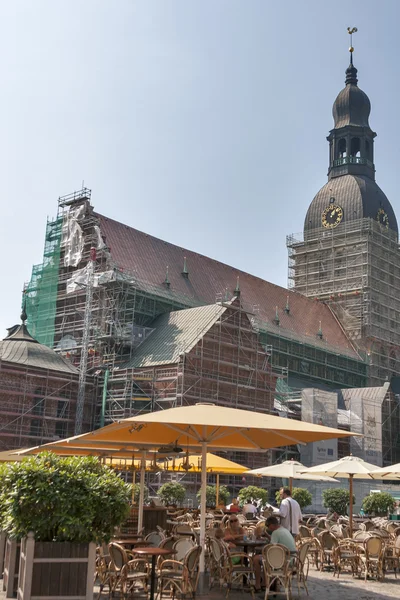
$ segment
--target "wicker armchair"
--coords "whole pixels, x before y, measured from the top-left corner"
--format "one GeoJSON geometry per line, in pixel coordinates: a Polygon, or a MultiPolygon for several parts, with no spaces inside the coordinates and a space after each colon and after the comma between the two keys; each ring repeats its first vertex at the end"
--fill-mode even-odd
{"type": "Polygon", "coordinates": [[[199,575],[198,565],[202,549],[200,546],[195,546],[188,551],[183,561],[172,560],[166,559],[161,565],[159,577],[159,600],[162,600],[163,593],[168,589],[174,598],[176,593],[184,596],[188,594],[193,598],[195,597],[199,575]]]}
{"type": "Polygon", "coordinates": [[[346,568],[350,568],[353,577],[359,574],[360,568],[360,549],[358,543],[350,539],[346,539],[342,540],[339,540],[338,546],[334,550],[333,565],[334,563],[334,571],[333,575],[337,574],[338,578],[339,578],[341,572],[346,568]]]}
{"type": "Polygon", "coordinates": [[[264,571],[264,575],[266,584],[265,600],[267,600],[273,584],[279,582],[284,588],[287,600],[290,600],[291,596],[292,578],[293,573],[292,568],[292,560],[289,550],[284,546],[280,544],[268,544],[263,548],[262,555],[262,559],[264,571]]]}
{"type": "Polygon", "coordinates": [[[364,573],[365,580],[369,577],[374,577],[378,580],[383,580],[384,576],[384,559],[385,545],[383,539],[378,536],[371,536],[364,541],[363,548],[359,555],[361,572],[364,573]]]}
{"type": "Polygon", "coordinates": [[[222,551],[221,568],[222,584],[227,588],[226,597],[227,599],[233,586],[238,584],[242,592],[245,584],[248,585],[253,598],[254,598],[254,591],[253,580],[254,570],[252,557],[243,552],[231,552],[227,544],[223,541],[219,541],[222,551]]]}
{"type": "Polygon", "coordinates": [[[326,530],[321,533],[318,536],[319,541],[321,546],[320,553],[320,572],[325,568],[333,568],[335,555],[334,551],[338,545],[338,541],[336,537],[329,531],[326,530]]]}
{"type": "Polygon", "coordinates": [[[300,596],[300,587],[303,587],[306,591],[307,595],[309,595],[307,584],[308,573],[309,569],[309,562],[308,553],[311,548],[312,542],[310,541],[306,541],[298,546],[298,553],[296,559],[296,566],[295,568],[297,580],[298,595],[300,596]]]}
{"type": "Polygon", "coordinates": [[[123,593],[126,588],[127,582],[127,574],[124,568],[133,558],[132,553],[127,550],[122,546],[112,541],[108,546],[108,551],[109,551],[111,560],[108,566],[110,573],[108,579],[110,583],[109,586],[111,594],[119,590],[123,593]]]}

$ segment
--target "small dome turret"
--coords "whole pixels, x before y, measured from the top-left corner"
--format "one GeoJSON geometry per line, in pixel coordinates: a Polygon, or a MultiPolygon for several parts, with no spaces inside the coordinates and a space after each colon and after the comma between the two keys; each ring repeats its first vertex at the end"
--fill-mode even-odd
{"type": "Polygon", "coordinates": [[[351,61],[349,66],[346,71],[346,86],[338,95],[333,105],[332,111],[334,120],[334,128],[338,129],[349,125],[369,128],[369,117],[371,109],[370,101],[367,95],[358,87],[357,69],[354,67],[351,54],[351,61]]]}

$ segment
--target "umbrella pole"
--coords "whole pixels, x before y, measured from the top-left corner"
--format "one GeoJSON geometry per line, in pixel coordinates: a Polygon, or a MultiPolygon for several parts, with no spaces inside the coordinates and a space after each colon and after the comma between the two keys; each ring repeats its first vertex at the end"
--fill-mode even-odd
{"type": "Polygon", "coordinates": [[[291,476],[289,479],[289,486],[290,492],[292,495],[293,487],[293,479],[291,476]]]}
{"type": "Polygon", "coordinates": [[[349,525],[350,533],[350,538],[352,538],[353,534],[353,474],[349,474],[349,491],[350,495],[349,504],[349,521],[350,527],[349,525]]]}
{"type": "Polygon", "coordinates": [[[201,488],[200,511],[200,545],[202,549],[200,557],[199,572],[202,574],[205,570],[205,535],[206,513],[206,497],[207,475],[207,442],[203,441],[202,444],[202,459],[201,466],[202,464],[201,477],[201,488]]]}
{"type": "Polygon", "coordinates": [[[217,474],[216,477],[216,508],[218,508],[219,502],[219,474],[217,474]]]}
{"type": "Polygon", "coordinates": [[[143,517],[144,497],[144,493],[145,471],[145,453],[144,453],[141,461],[140,480],[140,492],[139,496],[138,519],[138,533],[140,532],[143,526],[143,517]]]}

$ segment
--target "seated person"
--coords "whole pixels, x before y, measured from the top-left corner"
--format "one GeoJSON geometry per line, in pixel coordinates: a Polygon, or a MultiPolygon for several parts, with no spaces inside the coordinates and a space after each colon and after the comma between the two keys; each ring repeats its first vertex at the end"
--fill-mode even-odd
{"type": "MultiPolygon", "coordinates": [[[[289,530],[281,526],[277,517],[271,516],[266,521],[266,526],[271,533],[270,544],[281,544],[288,548],[291,553],[296,553],[296,546],[292,535],[289,530]]],[[[255,578],[255,587],[258,592],[261,588],[261,579],[263,579],[263,575],[261,570],[262,562],[262,555],[256,555],[253,559],[255,578]]],[[[273,591],[272,585],[270,590],[273,591]]]]}
{"type": "Polygon", "coordinates": [[[250,518],[255,518],[257,514],[257,508],[251,501],[251,499],[248,499],[244,505],[242,511],[243,513],[247,518],[248,514],[250,518]]]}
{"type": "Polygon", "coordinates": [[[240,512],[240,507],[238,502],[236,498],[235,497],[232,501],[231,505],[229,506],[229,510],[230,512],[234,512],[236,513],[240,512]]]}
{"type": "Polygon", "coordinates": [[[259,522],[256,527],[255,530],[255,535],[256,539],[261,539],[265,538],[269,541],[272,532],[267,528],[266,523],[267,522],[259,522]]]}
{"type": "Polygon", "coordinates": [[[235,548],[236,546],[235,542],[242,541],[245,533],[244,529],[240,526],[238,518],[236,515],[231,515],[226,526],[224,534],[224,541],[228,544],[229,548],[235,548]]]}

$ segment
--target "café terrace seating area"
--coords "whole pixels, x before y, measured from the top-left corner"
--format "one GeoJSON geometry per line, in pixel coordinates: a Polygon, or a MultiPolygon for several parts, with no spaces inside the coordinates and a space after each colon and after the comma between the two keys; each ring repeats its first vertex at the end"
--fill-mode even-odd
{"type": "Polygon", "coordinates": [[[142,533],[135,535],[120,531],[111,543],[97,548],[95,583],[95,598],[114,597],[157,599],[207,597],[233,598],[238,591],[248,593],[254,598],[282,597],[288,600],[293,597],[309,597],[308,579],[314,572],[335,583],[349,577],[359,581],[367,581],[376,586],[378,597],[384,592],[385,581],[397,579],[400,568],[400,523],[383,518],[355,519],[351,538],[348,517],[340,517],[335,521],[328,519],[326,515],[305,515],[296,540],[296,553],[290,553],[287,548],[278,544],[270,544],[262,534],[265,520],[271,513],[267,511],[260,516],[250,520],[241,514],[236,515],[245,533],[234,549],[215,533],[225,529],[229,516],[225,511],[217,510],[207,513],[205,547],[201,548],[199,537],[199,511],[186,509],[168,514],[166,530],[160,527],[146,535],[142,533]],[[254,562],[259,560],[264,577],[262,590],[255,590],[254,562]],[[206,576],[199,586],[199,558],[204,551],[206,576]]]}

